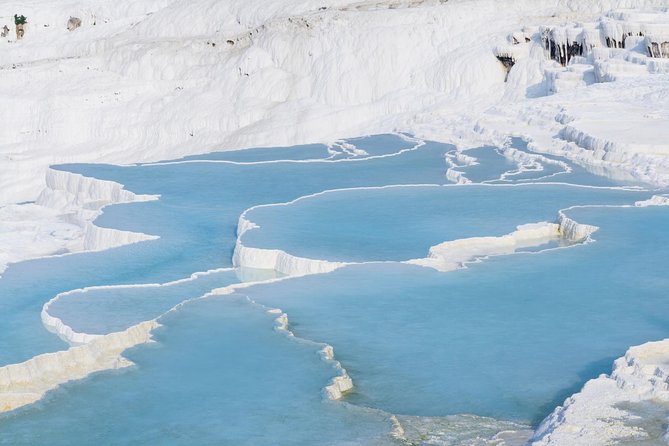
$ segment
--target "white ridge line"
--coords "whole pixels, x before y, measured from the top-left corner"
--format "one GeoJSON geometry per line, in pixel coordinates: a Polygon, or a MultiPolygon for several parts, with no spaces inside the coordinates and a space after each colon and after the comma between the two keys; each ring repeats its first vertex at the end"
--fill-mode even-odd
{"type": "MultiPolygon", "coordinates": [[[[212,160],[200,159],[196,160],[168,161],[151,163],[133,164],[118,164],[117,167],[146,167],[187,164],[218,164],[241,165],[255,165],[278,164],[282,163],[289,164],[326,164],[339,163],[358,162],[395,157],[405,153],[415,151],[428,143],[423,140],[411,138],[403,135],[408,142],[416,142],[414,146],[397,151],[393,153],[356,158],[350,158],[332,159],[332,156],[320,159],[309,159],[301,160],[285,159],[261,161],[248,161],[212,160]]],[[[266,149],[271,150],[271,148],[266,149]]]]}

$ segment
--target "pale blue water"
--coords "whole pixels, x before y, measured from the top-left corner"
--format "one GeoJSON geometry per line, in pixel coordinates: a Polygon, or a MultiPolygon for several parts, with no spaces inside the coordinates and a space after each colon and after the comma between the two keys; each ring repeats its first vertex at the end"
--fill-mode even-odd
{"type": "MultiPolygon", "coordinates": [[[[198,163],[140,167],[92,166],[71,166],[73,170],[98,177],[114,178],[138,193],[153,191],[162,195],[161,201],[110,207],[95,223],[99,225],[141,231],[162,236],[160,240],[132,245],[109,251],[33,261],[10,266],[0,281],[0,308],[6,317],[0,318],[0,364],[18,363],[42,353],[66,349],[66,345],[42,326],[39,315],[43,304],[58,293],[87,286],[144,283],[162,283],[187,277],[194,272],[229,266],[235,239],[235,228],[240,213],[250,205],[294,199],[307,192],[316,192],[329,188],[388,184],[397,181],[404,183],[445,182],[441,161],[444,153],[453,147],[431,142],[420,150],[385,159],[305,163],[295,161],[261,165],[198,163]],[[399,169],[408,164],[414,165],[415,170],[399,169]]],[[[135,320],[140,316],[127,314],[108,325],[115,327],[127,325],[128,320],[135,320]]],[[[82,327],[86,324],[97,325],[103,320],[102,314],[90,316],[90,321],[78,321],[82,327]]],[[[183,298],[192,297],[191,293],[184,293],[183,298]]],[[[157,308],[150,308],[151,317],[157,308]]]]}
{"type": "Polygon", "coordinates": [[[148,248],[149,244],[140,244],[102,252],[38,260],[11,265],[3,274],[0,284],[0,314],[6,315],[0,319],[0,365],[25,361],[38,354],[65,349],[66,345],[55,336],[44,329],[39,316],[43,305],[58,293],[88,286],[127,283],[147,283],[171,280],[190,274],[176,271],[160,257],[154,257],[148,248]]]}
{"type": "Polygon", "coordinates": [[[623,186],[646,186],[641,183],[625,177],[622,171],[614,170],[595,174],[592,167],[583,166],[560,156],[533,152],[528,147],[528,143],[520,138],[511,138],[511,147],[525,153],[540,156],[536,161],[541,165],[541,169],[519,171],[516,162],[508,159],[500,153],[498,149],[493,147],[484,147],[465,150],[464,154],[476,159],[476,164],[456,167],[457,171],[462,172],[466,178],[475,183],[505,184],[510,183],[549,182],[578,184],[602,187],[623,186]],[[617,178],[613,179],[611,174],[616,174],[617,178]]]}
{"type": "Polygon", "coordinates": [[[156,318],[183,301],[200,297],[214,289],[240,282],[234,270],[212,272],[179,282],[140,287],[134,286],[121,286],[83,290],[64,296],[49,307],[49,314],[60,319],[76,331],[92,334],[105,334],[121,331],[139,323],[156,318]]]}
{"type": "MultiPolygon", "coordinates": [[[[602,172],[600,175],[593,174],[591,167],[590,170],[583,166],[559,156],[541,153],[541,157],[550,160],[565,163],[569,166],[571,172],[566,172],[563,167],[556,163],[544,162],[541,163],[544,168],[542,171],[528,171],[507,177],[507,180],[513,182],[521,182],[534,181],[540,178],[542,182],[557,182],[587,185],[604,187],[619,186],[648,186],[639,182],[628,179],[613,179],[602,172]]],[[[511,138],[511,147],[523,152],[531,154],[537,154],[528,149],[528,143],[520,138],[511,138]]]]}
{"type": "Polygon", "coordinates": [[[194,302],[162,319],[164,327],[156,331],[157,343],[130,350],[126,355],[138,365],[126,370],[97,374],[79,383],[73,383],[51,393],[46,400],[21,410],[0,416],[0,444],[47,444],[51,445],[92,444],[202,445],[209,444],[239,445],[352,444],[391,444],[388,434],[391,425],[386,415],[325,401],[321,398],[321,389],[335,373],[331,367],[320,359],[317,346],[292,341],[274,331],[272,317],[242,300],[229,298],[194,302]]]}
{"type": "Polygon", "coordinates": [[[498,152],[496,148],[492,147],[483,147],[463,152],[468,156],[476,158],[477,164],[468,165],[468,166],[457,167],[456,170],[462,172],[466,178],[475,183],[480,183],[490,181],[497,180],[506,172],[517,170],[518,166],[515,162],[509,160],[498,152]]]}
{"type": "Polygon", "coordinates": [[[367,156],[380,156],[395,153],[413,147],[415,143],[406,140],[397,135],[391,134],[384,135],[377,135],[348,139],[345,141],[353,145],[357,148],[363,150],[367,153],[367,156]]]}
{"type": "MultiPolygon", "coordinates": [[[[612,186],[617,184],[607,178],[594,176],[593,174],[581,175],[584,171],[581,167],[566,159],[561,157],[542,154],[538,161],[543,169],[535,170],[516,171],[506,177],[503,182],[522,182],[535,181],[539,180],[544,181],[571,182],[577,184],[584,184],[596,186],[612,186]],[[568,171],[565,165],[572,170],[568,171]]],[[[511,138],[511,147],[524,153],[533,154],[528,148],[528,143],[520,138],[511,138]]]]}
{"type": "MultiPolygon", "coordinates": [[[[664,304],[667,210],[607,208],[569,211],[578,221],[603,226],[594,244],[546,252],[493,258],[464,270],[446,274],[418,267],[391,263],[357,266],[327,274],[245,288],[233,296],[197,300],[160,319],[155,343],[134,348],[126,355],[138,365],[119,372],[103,372],[51,392],[46,400],[0,417],[0,444],[392,444],[388,411],[408,415],[443,415],[465,413],[536,423],[589,378],[610,370],[611,361],[631,345],[667,336],[664,304]],[[342,403],[324,401],[320,391],[337,372],[316,353],[322,346],[290,339],[273,330],[273,317],[241,297],[246,296],[287,311],[296,335],[334,345],[336,354],[353,378],[357,389],[342,403]]],[[[350,140],[373,156],[324,160],[323,146],[265,149],[210,156],[224,163],[195,160],[186,163],[142,166],[72,165],[59,168],[120,182],[133,192],[161,194],[161,201],[108,207],[96,224],[160,235],[161,239],[107,251],[12,264],[0,281],[0,365],[67,347],[39,324],[40,307],[57,293],[86,286],[169,282],[215,268],[229,267],[239,214],[253,205],[284,202],[329,189],[408,184],[446,184],[444,155],[454,147],[430,142],[419,149],[381,158],[414,145],[395,135],[350,140]],[[285,157],[285,162],[263,163],[285,157]]],[[[512,231],[517,224],[554,219],[559,208],[580,203],[630,203],[651,193],[536,184],[519,187],[468,186],[400,188],[333,193],[281,208],[261,209],[255,217],[265,219],[258,243],[279,243],[291,252],[330,258],[396,260],[424,256],[430,245],[469,235],[500,235],[512,231]]],[[[251,276],[247,272],[227,271],[162,288],[116,288],[76,294],[54,306],[54,311],[79,329],[106,332],[158,315],[176,303],[251,276]]],[[[495,156],[480,156],[485,163],[480,179],[502,171],[495,156]]],[[[568,178],[586,185],[604,181],[584,171],[568,178]]]]}
{"type": "Polygon", "coordinates": [[[661,208],[647,209],[595,209],[570,212],[578,220],[601,226],[596,243],[537,254],[524,254],[493,258],[460,271],[445,274],[423,268],[398,264],[378,264],[349,267],[323,276],[311,276],[246,290],[242,293],[263,304],[279,307],[290,315],[297,335],[330,343],[358,386],[350,401],[396,413],[430,415],[468,413],[537,423],[588,379],[610,370],[613,359],[623,355],[628,346],[666,337],[669,327],[669,278],[666,273],[666,260],[669,255],[669,211],[661,208]]]}
{"type": "Polygon", "coordinates": [[[352,156],[344,152],[335,145],[328,150],[328,146],[321,144],[309,144],[286,147],[256,148],[218,152],[188,156],[177,161],[224,161],[244,163],[270,162],[277,160],[284,160],[299,161],[353,158],[364,158],[392,154],[412,147],[416,144],[396,134],[386,134],[347,139],[343,141],[365,151],[368,155],[352,156]]]}
{"type": "Polygon", "coordinates": [[[430,247],[446,241],[477,236],[501,236],[514,231],[518,225],[543,221],[556,222],[559,209],[582,204],[630,204],[649,196],[645,192],[545,184],[541,185],[491,186],[486,185],[406,187],[366,190],[350,190],[330,193],[301,200],[288,206],[276,206],[256,208],[246,214],[247,218],[261,227],[244,234],[241,239],[244,246],[280,249],[300,257],[338,261],[399,261],[426,257],[430,247]]]}

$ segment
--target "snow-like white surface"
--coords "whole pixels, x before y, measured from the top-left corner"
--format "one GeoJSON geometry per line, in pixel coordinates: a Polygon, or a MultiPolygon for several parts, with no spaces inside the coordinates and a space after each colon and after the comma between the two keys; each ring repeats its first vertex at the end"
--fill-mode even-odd
{"type": "MultiPolygon", "coordinates": [[[[193,0],[117,0],[11,0],[0,4],[0,25],[11,25],[15,12],[29,17],[24,40],[15,43],[13,32],[0,45],[0,265],[41,256],[104,248],[147,239],[145,235],[98,229],[90,223],[106,204],[142,199],[113,185],[46,170],[50,164],[69,162],[101,162],[126,163],[173,158],[192,153],[231,148],[334,141],[345,136],[401,130],[471,148],[481,143],[502,143],[509,134],[526,137],[534,150],[564,155],[610,176],[669,185],[669,61],[646,56],[647,43],[667,38],[667,0],[374,0],[324,0],[318,3],[293,0],[193,0]],[[578,39],[592,51],[563,68],[547,58],[539,37],[541,26],[555,27],[555,41],[578,39]],[[509,75],[495,56],[496,49],[517,59],[509,75]],[[70,15],[82,18],[82,27],[70,32],[65,28],[70,15]],[[624,48],[605,48],[602,36],[624,41],[624,48]],[[592,22],[603,31],[597,39],[592,22]]],[[[579,443],[562,433],[579,431],[576,402],[547,422],[540,441],[570,445],[579,443]]],[[[38,376],[45,384],[4,395],[6,408],[35,398],[62,378],[44,378],[29,364],[18,373],[38,376]]],[[[283,255],[249,252],[236,254],[240,263],[261,261],[292,273],[309,267],[283,255]]],[[[661,343],[651,348],[658,356],[647,363],[661,371],[666,351],[661,343]]],[[[625,385],[621,398],[636,399],[647,387],[625,385]]],[[[575,400],[603,398],[602,407],[607,405],[605,393],[590,392],[591,384],[575,400]]],[[[582,227],[560,222],[575,239],[588,234],[582,227]]],[[[616,376],[646,376],[616,364],[616,376]]],[[[634,359],[651,347],[640,347],[629,351],[634,359]]],[[[464,183],[453,165],[448,178],[464,183]]],[[[80,370],[97,370],[91,359],[80,370]]],[[[105,356],[105,368],[116,356],[105,356]]]]}
{"type": "Polygon", "coordinates": [[[468,263],[484,257],[511,254],[522,248],[533,247],[557,240],[561,237],[560,225],[546,222],[542,223],[526,224],[518,227],[516,231],[500,237],[475,237],[445,242],[430,248],[427,258],[410,260],[407,263],[429,267],[444,272],[455,270],[463,267],[468,263]]]}
{"type": "MultiPolygon", "coordinates": [[[[85,232],[68,222],[66,213],[31,205],[16,207],[14,203],[35,200],[43,189],[47,165],[64,162],[132,162],[165,159],[216,149],[333,141],[343,136],[402,129],[468,146],[510,131],[532,137],[544,149],[542,137],[553,143],[571,141],[573,146],[592,140],[595,147],[614,147],[629,168],[643,178],[663,180],[656,155],[665,149],[653,147],[666,129],[666,93],[649,102],[636,91],[609,114],[639,128],[630,118],[649,121],[633,136],[658,135],[647,144],[618,130],[620,125],[572,123],[570,129],[554,128],[553,104],[539,105],[541,112],[531,114],[532,121],[545,116],[539,130],[523,131],[528,115],[514,116],[512,104],[527,111],[527,92],[543,81],[544,68],[550,66],[537,42],[525,42],[543,26],[577,19],[595,20],[608,9],[665,5],[659,0],[538,1],[522,0],[378,1],[328,0],[314,4],[289,0],[273,2],[200,0],[194,3],[175,0],[128,1],[74,0],[66,2],[34,0],[25,2],[7,2],[0,6],[0,24],[10,23],[15,12],[29,17],[25,38],[15,43],[13,33],[0,42],[3,78],[0,88],[0,118],[4,124],[0,137],[0,205],[0,240],[7,241],[0,256],[3,263],[74,250],[85,232]],[[519,58],[506,83],[506,72],[494,54],[502,46],[519,58]],[[472,133],[473,122],[480,118],[501,120],[493,107],[498,104],[504,112],[500,126],[484,125],[472,133]],[[636,100],[655,111],[652,118],[625,107],[636,100]],[[82,27],[70,32],[65,28],[70,16],[82,18],[82,27]],[[507,44],[516,36],[521,45],[507,44]],[[650,155],[634,158],[638,150],[650,155]],[[554,139],[556,133],[568,139],[554,139]]],[[[607,23],[651,22],[655,19],[623,12],[606,18],[607,23]]],[[[599,113],[599,92],[577,111],[599,113]]],[[[588,158],[575,146],[561,152],[588,158]]],[[[600,162],[601,150],[591,157],[600,162]]],[[[457,170],[448,171],[457,182],[457,170]]]]}
{"type": "MultiPolygon", "coordinates": [[[[248,220],[246,215],[252,208],[243,213],[240,217],[237,228],[237,239],[232,259],[234,267],[274,270],[289,276],[298,276],[331,272],[348,264],[343,262],[333,262],[325,260],[311,259],[295,256],[282,250],[251,247],[246,246],[242,243],[241,239],[245,233],[258,227],[256,224],[248,220]]],[[[291,204],[289,202],[284,204],[278,204],[279,206],[291,204]]]]}
{"type": "Polygon", "coordinates": [[[151,332],[158,324],[154,321],[147,321],[132,327],[122,332],[114,333],[100,337],[85,345],[73,347],[64,351],[42,354],[22,363],[8,365],[0,368],[0,412],[8,411],[34,402],[42,398],[46,392],[68,381],[83,378],[97,371],[126,367],[133,364],[121,356],[122,352],[131,347],[149,341],[151,332]]]}
{"type": "Polygon", "coordinates": [[[669,184],[669,133],[669,75],[655,75],[641,81],[630,79],[592,85],[533,100],[529,103],[511,104],[503,109],[497,109],[479,122],[479,129],[490,138],[508,132],[527,137],[531,141],[530,146],[534,150],[563,155],[588,166],[592,170],[614,178],[625,180],[634,179],[664,185],[669,184]]]}
{"type": "Polygon", "coordinates": [[[95,226],[92,222],[107,205],[131,202],[154,200],[156,196],[138,195],[126,190],[119,183],[98,180],[67,172],[50,169],[46,172],[46,187],[33,203],[0,207],[0,269],[0,274],[9,263],[50,255],[61,255],[84,251],[98,251],[137,242],[156,239],[156,236],[95,226]]]}
{"type": "Polygon", "coordinates": [[[534,446],[560,445],[583,446],[611,444],[616,441],[633,443],[649,440],[648,434],[633,423],[637,417],[630,410],[634,405],[644,403],[657,406],[663,412],[662,405],[669,403],[669,340],[657,341],[630,348],[624,356],[616,360],[611,375],[603,375],[588,382],[580,392],[567,399],[562,407],[557,408],[541,425],[536,432],[532,444],[534,446]]]}
{"type": "Polygon", "coordinates": [[[640,207],[657,206],[669,206],[669,196],[661,195],[653,195],[650,199],[642,201],[637,201],[634,205],[640,207]]]}
{"type": "Polygon", "coordinates": [[[665,186],[669,183],[669,148],[668,142],[669,116],[669,59],[648,57],[647,38],[652,34],[662,41],[669,28],[669,13],[665,4],[663,8],[617,10],[601,16],[596,22],[567,21],[562,27],[553,25],[544,29],[558,45],[576,41],[587,48],[583,56],[574,57],[565,68],[547,58],[547,52],[535,45],[528,51],[516,51],[524,70],[511,70],[509,82],[524,82],[525,95],[519,95],[520,83],[516,90],[507,91],[506,99],[485,113],[475,128],[483,139],[502,140],[508,133],[529,139],[532,150],[562,155],[586,165],[592,170],[623,180],[638,180],[665,186]],[[623,42],[621,46],[607,47],[607,38],[610,46],[614,41],[623,42]]]}

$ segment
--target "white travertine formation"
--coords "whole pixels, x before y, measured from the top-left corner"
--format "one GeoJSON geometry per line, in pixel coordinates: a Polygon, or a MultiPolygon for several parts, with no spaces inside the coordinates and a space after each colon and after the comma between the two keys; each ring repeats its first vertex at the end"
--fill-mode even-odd
{"type": "Polygon", "coordinates": [[[669,206],[669,196],[659,195],[653,195],[650,199],[642,201],[635,202],[635,206],[639,207],[658,206],[669,206]]]}
{"type": "Polygon", "coordinates": [[[566,215],[564,211],[559,211],[558,218],[559,232],[562,237],[573,242],[582,242],[587,241],[594,232],[596,232],[599,228],[595,226],[579,223],[568,217],[566,215]]]}
{"type": "Polygon", "coordinates": [[[330,272],[348,264],[343,262],[334,262],[304,258],[292,255],[281,250],[250,247],[244,246],[241,240],[244,233],[259,227],[254,223],[249,221],[246,217],[247,210],[240,216],[237,229],[238,236],[233,255],[233,265],[236,267],[274,270],[286,275],[295,276],[324,273],[330,272]]]}
{"type": "MultiPolygon", "coordinates": [[[[323,360],[331,364],[337,372],[337,374],[323,390],[324,394],[328,399],[335,400],[341,399],[346,392],[353,389],[353,382],[346,370],[342,366],[340,362],[335,359],[334,348],[330,345],[324,344],[319,352],[323,360]]],[[[294,337],[294,333],[289,328],[288,316],[279,309],[270,309],[266,311],[270,314],[278,314],[275,320],[277,330],[285,334],[290,337],[294,337]]]]}
{"type": "Polygon", "coordinates": [[[330,272],[348,264],[344,262],[332,262],[324,260],[309,259],[291,255],[281,250],[246,247],[238,240],[235,247],[233,258],[233,264],[237,267],[242,267],[274,270],[286,275],[295,276],[324,273],[330,272]]]}
{"type": "Polygon", "coordinates": [[[42,398],[46,392],[68,381],[81,379],[97,371],[126,367],[133,364],[121,356],[122,352],[130,347],[150,341],[150,332],[159,325],[154,321],[147,321],[134,326],[122,332],[112,333],[95,339],[84,345],[72,347],[64,351],[42,354],[22,363],[9,365],[0,368],[0,411],[8,411],[36,401],[42,398]]]}
{"type": "Polygon", "coordinates": [[[581,446],[612,444],[613,441],[640,442],[647,439],[647,434],[633,423],[635,418],[630,412],[629,407],[642,402],[660,407],[669,403],[669,339],[631,347],[624,356],[616,360],[611,375],[603,375],[586,383],[580,392],[570,397],[548,417],[541,423],[534,436],[532,446],[552,446],[556,445],[581,446]]]}
{"type": "MultiPolygon", "coordinates": [[[[21,236],[35,225],[16,226],[15,217],[37,221],[39,241],[28,250],[10,249],[0,253],[0,262],[6,263],[71,250],[82,234],[75,226],[59,231],[47,231],[43,208],[28,205],[16,208],[15,203],[36,200],[43,188],[49,165],[67,162],[127,163],[162,160],[213,150],[319,142],[330,143],[343,137],[397,130],[471,147],[479,138],[471,127],[483,116],[496,116],[495,105],[507,108],[538,96],[546,63],[536,35],[541,25],[560,26],[565,22],[596,23],[604,12],[621,8],[653,8],[667,5],[664,0],[483,0],[471,1],[327,0],[317,3],[279,0],[269,5],[262,0],[199,1],[198,6],[172,0],[122,1],[74,0],[65,7],[60,0],[12,0],[2,5],[6,11],[21,10],[30,18],[31,30],[21,42],[0,42],[4,83],[0,86],[0,121],[4,123],[0,138],[0,205],[8,205],[0,210],[0,240],[21,236]],[[493,54],[509,35],[516,62],[508,76],[493,54]],[[63,25],[70,16],[82,19],[77,32],[63,33],[63,25]],[[197,23],[198,27],[184,27],[182,23],[197,23]]],[[[642,74],[622,67],[643,64],[647,72],[662,73],[666,64],[630,50],[626,61],[604,56],[593,63],[602,80],[642,74]]],[[[646,13],[619,12],[601,19],[613,39],[636,29],[611,24],[661,24],[662,8],[646,13]]],[[[557,84],[582,85],[581,72],[573,67],[557,84]]],[[[660,157],[653,156],[639,162],[654,164],[660,157]]],[[[49,190],[37,201],[49,199],[49,190]]],[[[533,114],[535,123],[543,113],[533,114]]],[[[632,158],[625,168],[634,168],[632,158]]]]}
{"type": "Polygon", "coordinates": [[[41,257],[87,251],[98,251],[138,242],[157,239],[158,237],[145,234],[100,227],[93,223],[104,207],[113,204],[155,200],[158,196],[138,195],[126,190],[118,183],[86,177],[82,175],[49,168],[46,175],[46,187],[34,203],[0,207],[0,269],[1,273],[9,263],[41,257]]]}
{"type": "Polygon", "coordinates": [[[446,153],[445,160],[448,166],[446,173],[446,179],[456,184],[470,184],[472,181],[465,177],[463,173],[458,168],[475,165],[478,164],[476,158],[465,154],[459,151],[446,153]]]}
{"type": "Polygon", "coordinates": [[[148,201],[160,198],[152,195],[138,195],[124,189],[122,185],[113,181],[101,180],[65,171],[54,169],[48,169],[46,177],[47,188],[43,190],[35,203],[50,208],[72,210],[68,217],[83,228],[83,235],[82,246],[77,250],[90,251],[98,251],[137,242],[157,239],[158,237],[144,234],[94,226],[93,221],[101,212],[104,207],[113,204],[148,201]]]}
{"type": "Polygon", "coordinates": [[[427,258],[410,260],[405,263],[414,264],[433,268],[439,271],[446,272],[462,268],[468,263],[487,257],[500,255],[511,254],[522,248],[538,246],[560,238],[560,226],[555,223],[542,223],[520,225],[513,233],[498,237],[474,237],[450,241],[431,247],[427,258]]]}
{"type": "MultiPolygon", "coordinates": [[[[2,130],[0,136],[0,195],[0,242],[2,263],[86,249],[102,249],[145,239],[141,236],[95,229],[89,224],[104,204],[139,199],[115,187],[47,170],[49,165],[65,162],[129,162],[165,159],[207,150],[331,141],[345,136],[399,130],[469,146],[512,133],[526,137],[534,149],[566,156],[607,174],[615,169],[632,178],[669,185],[669,137],[669,88],[666,81],[669,66],[664,59],[665,24],[657,18],[667,13],[667,0],[489,0],[448,2],[329,0],[317,3],[292,0],[207,0],[180,4],[174,0],[120,1],[74,0],[64,12],[62,0],[9,0],[2,8],[25,12],[35,25],[21,42],[0,42],[3,76],[0,92],[2,130]],[[516,31],[523,24],[556,26],[554,42],[582,44],[592,55],[574,55],[565,69],[548,68],[543,49],[516,31]],[[504,70],[494,56],[494,49],[511,31],[528,51],[512,50],[517,59],[506,83],[504,70]],[[591,23],[597,19],[605,41],[598,46],[587,26],[564,25],[566,21],[591,23]],[[73,33],[59,32],[70,13],[82,18],[82,26],[73,33]],[[647,57],[645,48],[657,42],[658,57],[647,57]],[[618,8],[640,8],[644,11],[617,11],[600,18],[602,12],[618,8]],[[11,204],[38,200],[28,205],[11,204]]],[[[336,265],[292,257],[287,254],[239,250],[237,262],[266,265],[290,273],[325,272],[336,265]]],[[[577,445],[566,435],[576,402],[552,426],[551,444],[577,445]]],[[[560,217],[559,233],[571,239],[586,241],[594,228],[560,217]]],[[[602,384],[613,393],[632,388],[633,376],[650,378],[650,374],[616,367],[616,385],[602,384]]],[[[20,384],[15,392],[4,392],[8,407],[31,400],[45,388],[20,384]]],[[[34,376],[48,384],[39,366],[59,363],[55,359],[8,370],[19,378],[5,382],[25,383],[23,376],[34,376]]],[[[655,346],[656,359],[649,359],[632,348],[632,362],[655,367],[664,378],[664,346],[655,346]]],[[[597,418],[589,431],[607,432],[615,421],[597,418]]],[[[56,377],[68,366],[64,362],[53,369],[56,377]]],[[[593,392],[593,398],[608,402],[604,393],[593,392]]],[[[76,364],[75,358],[61,354],[60,359],[76,364]]],[[[464,182],[454,171],[448,179],[464,182]]],[[[103,339],[83,339],[89,346],[103,339]]],[[[634,400],[634,392],[621,392],[634,400]]]]}

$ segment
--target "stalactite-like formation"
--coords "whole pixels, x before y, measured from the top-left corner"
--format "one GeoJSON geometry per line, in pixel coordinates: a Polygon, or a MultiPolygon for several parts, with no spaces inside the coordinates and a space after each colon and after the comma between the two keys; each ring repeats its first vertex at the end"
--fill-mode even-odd
{"type": "Polygon", "coordinates": [[[669,58],[669,41],[660,41],[659,39],[655,39],[648,37],[646,39],[646,46],[648,50],[648,56],[656,58],[669,58]]]}
{"type": "Polygon", "coordinates": [[[573,28],[557,28],[543,28],[541,37],[544,48],[551,59],[559,62],[562,66],[566,66],[575,56],[583,56],[586,45],[582,33],[575,33],[573,28]]]}

